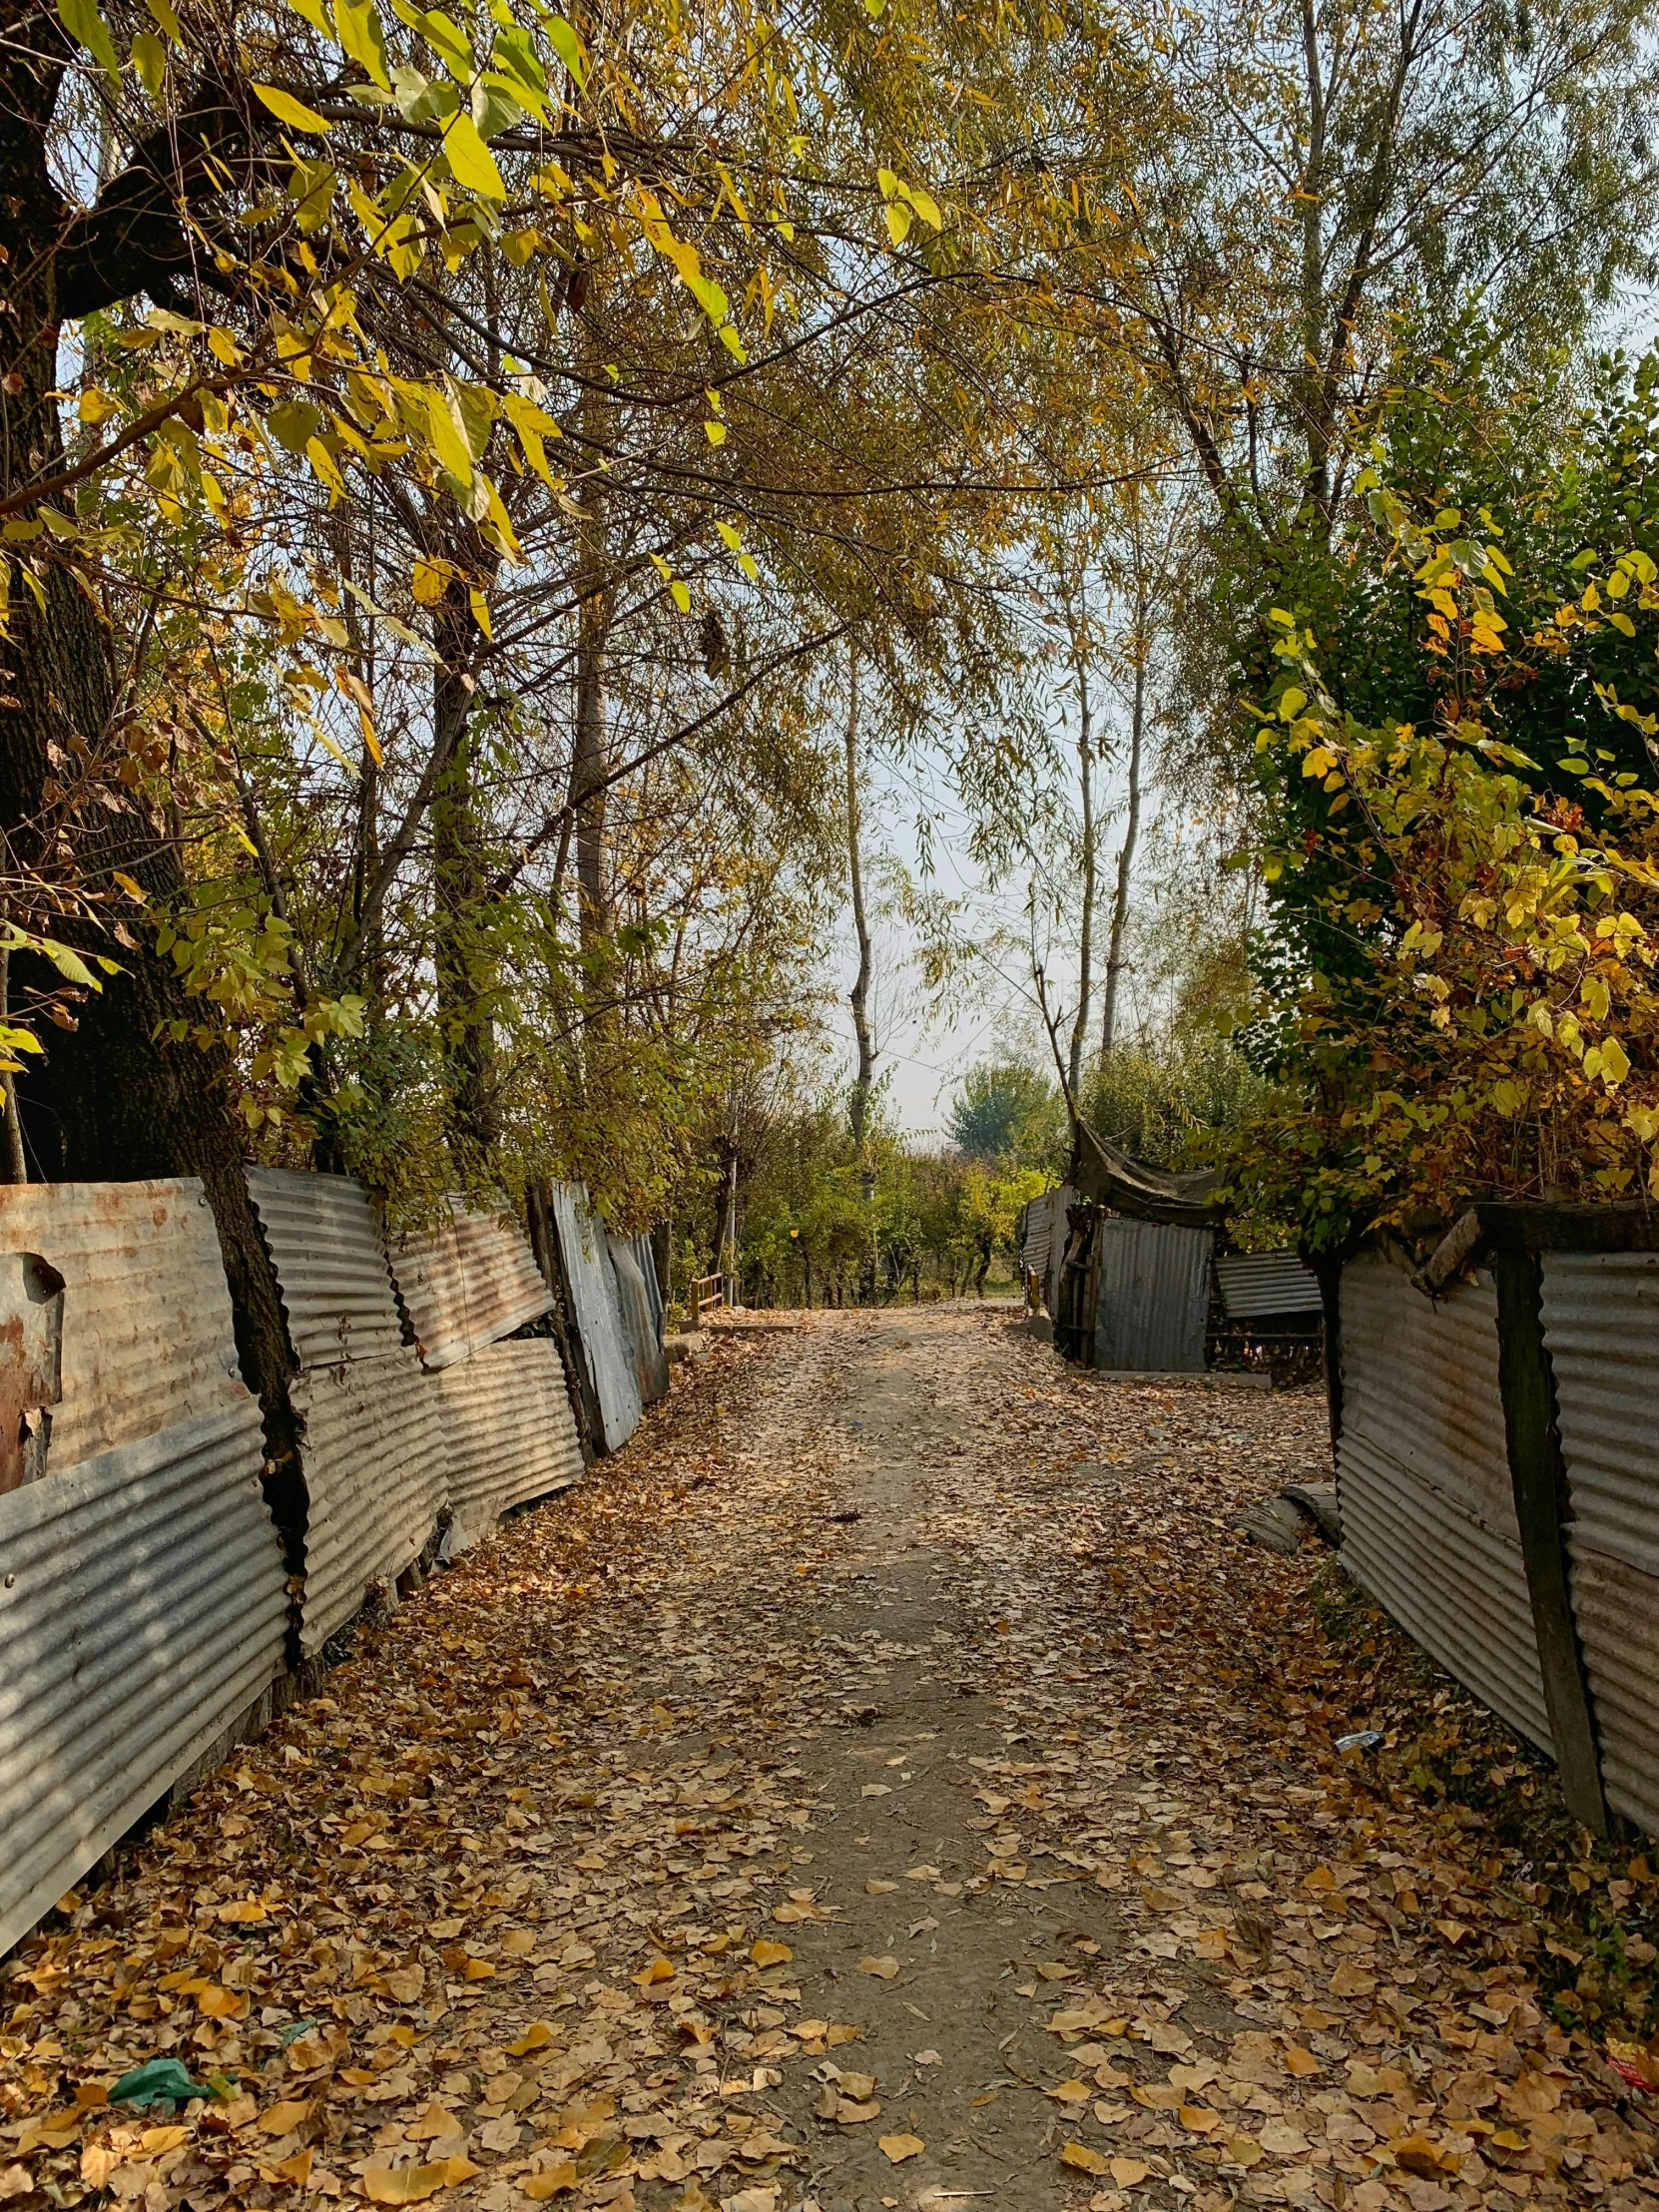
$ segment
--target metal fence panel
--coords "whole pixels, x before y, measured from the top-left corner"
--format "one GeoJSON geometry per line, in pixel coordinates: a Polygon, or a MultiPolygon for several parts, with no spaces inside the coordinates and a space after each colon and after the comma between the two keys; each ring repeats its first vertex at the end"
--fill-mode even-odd
{"type": "Polygon", "coordinates": [[[1555,1380],[1558,1421],[1570,1497],[1569,1539],[1575,1619],[1593,1700],[1607,1800],[1618,1810],[1659,1834],[1659,1255],[1637,1252],[1600,1254],[1548,1252],[1543,1259],[1542,1307],[1546,1346],[1555,1380]]]}
{"type": "Polygon", "coordinates": [[[260,1489],[263,1439],[259,1404],[243,1389],[238,1400],[0,1496],[0,1907],[1,1954],[254,1704],[281,1670],[287,1601],[280,1547],[260,1489]]]}
{"type": "Polygon", "coordinates": [[[573,1484],[583,1473],[583,1461],[557,1347],[549,1339],[500,1343],[446,1370],[427,1385],[439,1394],[449,1496],[454,1516],[449,1549],[459,1552],[491,1533],[503,1511],[573,1484]]]}
{"type": "Polygon", "coordinates": [[[1319,1314],[1322,1303],[1318,1279],[1293,1251],[1265,1254],[1235,1254],[1216,1260],[1215,1271],[1225,1311],[1231,1320],[1245,1320],[1289,1314],[1319,1314]]]}
{"type": "Polygon", "coordinates": [[[247,1179],[277,1278],[291,1349],[301,1370],[386,1355],[403,1347],[380,1216],[363,1186],[352,1177],[250,1168],[247,1179]]]}
{"type": "Polygon", "coordinates": [[[1210,1297],[1211,1231],[1109,1216],[1098,1223],[1100,1269],[1094,1332],[1094,1366],[1109,1372],[1203,1372],[1210,1297]]]}
{"type": "Polygon", "coordinates": [[[435,1231],[403,1235],[393,1241],[391,1263],[397,1289],[410,1319],[422,1364],[430,1371],[441,1370],[506,1337],[551,1310],[555,1299],[514,1216],[467,1211],[456,1206],[451,1221],[435,1231]]]}
{"type": "Polygon", "coordinates": [[[578,1344],[601,1418],[603,1447],[610,1452],[620,1448],[638,1427],[642,1409],[638,1382],[624,1335],[617,1284],[605,1233],[592,1211],[583,1186],[556,1183],[552,1188],[552,1211],[578,1344]]]}
{"type": "Polygon", "coordinates": [[[193,1417],[241,1405],[247,1394],[240,1378],[229,1297],[215,1223],[201,1180],[183,1178],[122,1183],[0,1186],[0,1236],[6,1251],[38,1253],[64,1279],[60,1401],[53,1407],[46,1466],[53,1474],[193,1417]]]}
{"type": "Polygon", "coordinates": [[[298,1377],[291,1393],[304,1427],[302,1457],[309,1504],[300,1646],[309,1657],[358,1610],[375,1580],[392,1580],[418,1557],[433,1533],[445,1490],[441,1403],[412,1349],[298,1377]]]}
{"type": "Polygon", "coordinates": [[[661,1301],[654,1301],[655,1265],[648,1241],[642,1237],[627,1240],[608,1235],[610,1256],[617,1283],[620,1319],[643,1404],[655,1403],[669,1392],[669,1368],[660,1325],[661,1301]]]}
{"type": "Polygon", "coordinates": [[[1337,1457],[1346,1564],[1357,1579],[1444,1668],[1529,1739],[1548,1752],[1550,1736],[1510,1478],[1499,1382],[1495,1293],[1488,1273],[1432,1302],[1381,1254],[1373,1251],[1347,1265],[1340,1285],[1343,1427],[1337,1457]]]}

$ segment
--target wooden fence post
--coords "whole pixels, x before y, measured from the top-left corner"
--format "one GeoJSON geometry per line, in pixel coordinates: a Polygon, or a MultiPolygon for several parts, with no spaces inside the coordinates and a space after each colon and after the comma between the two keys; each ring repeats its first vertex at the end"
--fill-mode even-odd
{"type": "Polygon", "coordinates": [[[1570,1505],[1559,1434],[1553,1374],[1544,1341],[1541,1303],[1542,1269],[1538,1255],[1516,1244],[1493,1254],[1499,1346],[1499,1378],[1506,1432],[1507,1455],[1550,1728],[1564,1798],[1569,1813],[1598,1837],[1607,1833],[1607,1814],[1590,1697],[1572,1611],[1570,1573],[1564,1529],[1570,1505]]]}

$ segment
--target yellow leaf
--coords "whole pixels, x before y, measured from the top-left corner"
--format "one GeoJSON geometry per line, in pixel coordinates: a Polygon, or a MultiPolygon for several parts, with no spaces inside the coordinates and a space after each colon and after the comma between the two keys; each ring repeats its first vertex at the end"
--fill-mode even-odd
{"type": "Polygon", "coordinates": [[[257,2123],[260,2131],[275,2137],[288,2133],[304,2119],[309,2108],[307,2101],[283,2100],[270,2106],[261,2114],[257,2123]]]}
{"type": "Polygon", "coordinates": [[[308,2179],[315,2153],[308,2144],[298,2152],[277,2162],[272,2170],[278,2177],[301,2187],[308,2179]]]}
{"type": "Polygon", "coordinates": [[[925,2142],[920,2138],[908,2132],[878,2137],[878,2147],[890,2163],[897,2165],[925,2149],[925,2142]]]}
{"type": "Polygon", "coordinates": [[[281,122],[300,132],[315,135],[325,135],[333,128],[329,122],[296,98],[278,88],[255,82],[252,89],[264,106],[281,122]]]}
{"type": "Polygon", "coordinates": [[[1096,2176],[1104,2175],[1108,2171],[1110,2162],[1103,2152],[1076,2141],[1064,2145],[1060,2153],[1061,2162],[1077,2170],[1096,2176]]]}
{"type": "Polygon", "coordinates": [[[1134,2187],[1147,2178],[1151,2170],[1145,2162],[1132,2158],[1119,2156],[1109,2160],[1109,2170],[1115,2183],[1121,2188],[1134,2187]]]}
{"type": "Polygon", "coordinates": [[[157,2157],[177,2148],[189,2138],[190,2130],[184,2126],[170,2125],[150,2128],[143,2131],[141,2138],[142,2149],[148,2157],[157,2157]]]}
{"type": "Polygon", "coordinates": [[[131,52],[134,68],[147,92],[155,99],[160,95],[165,80],[166,68],[166,49],[161,39],[151,32],[141,31],[133,36],[131,52]]]}
{"type": "Polygon", "coordinates": [[[392,2205],[402,2205],[422,2201],[446,2187],[454,2186],[476,2174],[480,2169],[465,2157],[456,2157],[429,2164],[392,2169],[369,2168],[362,2176],[364,2192],[371,2202],[392,2205]]]}
{"type": "Polygon", "coordinates": [[[445,2136],[464,2133],[464,2122],[433,2100],[420,2115],[405,2127],[404,2134],[410,2141],[423,2141],[439,2139],[445,2136]]]}
{"type": "Polygon", "coordinates": [[[463,191],[495,201],[506,199],[506,189],[497,165],[471,117],[463,111],[457,111],[444,131],[444,150],[454,179],[463,191]]]}
{"type": "Polygon", "coordinates": [[[683,580],[675,579],[670,586],[670,593],[674,604],[681,613],[689,613],[691,605],[691,596],[689,587],[683,580]]]}
{"type": "Polygon", "coordinates": [[[246,1992],[230,1989],[218,1983],[209,1983],[197,1993],[197,2000],[200,2010],[209,2017],[224,2018],[239,2017],[249,2009],[249,1999],[246,1992]]]}
{"type": "Polygon", "coordinates": [[[633,1977],[637,1984],[644,1988],[675,1978],[676,1969],[672,1961],[665,1956],[659,1955],[641,1972],[633,1977]]]}
{"type": "Polygon", "coordinates": [[[891,244],[895,247],[903,243],[912,224],[912,212],[908,206],[897,202],[889,202],[884,209],[885,224],[891,244]]]}
{"type": "Polygon", "coordinates": [[[539,2020],[531,2023],[517,2040],[506,2046],[508,2054],[512,2056],[523,2056],[533,2051],[545,2048],[553,2039],[553,2029],[550,2023],[539,2020]]]}
{"type": "Polygon", "coordinates": [[[475,474],[471,448],[457,410],[449,395],[439,387],[431,387],[427,393],[427,410],[431,447],[440,465],[466,490],[470,489],[475,474]]]}
{"type": "Polygon", "coordinates": [[[717,448],[725,442],[728,433],[726,424],[714,419],[705,419],[703,426],[710,445],[717,448]]]}
{"type": "Polygon", "coordinates": [[[523,2179],[518,2185],[525,2195],[538,2202],[567,2191],[573,2191],[580,2185],[575,2161],[566,2159],[553,2167],[523,2179]]]}
{"type": "Polygon", "coordinates": [[[763,1938],[756,1940],[750,1955],[757,1965],[764,1967],[789,1961],[795,1957],[792,1946],[784,1942],[763,1938]]]}
{"type": "Polygon", "coordinates": [[[258,1899],[246,1899],[226,1904],[218,1909],[221,1922],[252,1925],[266,1922],[270,1917],[269,1908],[258,1899]]]}
{"type": "MultiPolygon", "coordinates": [[[[482,592],[474,588],[469,590],[469,605],[475,621],[486,639],[493,639],[491,618],[487,600],[482,592]]],[[[511,1955],[526,1956],[535,1946],[535,1936],[526,1931],[510,1932],[504,1945],[511,1955]]]]}
{"type": "Polygon", "coordinates": [[[899,1972],[899,1961],[889,1953],[878,1956],[865,1956],[858,1961],[858,1970],[885,1980],[893,1979],[899,1972]]]}
{"type": "Polygon", "coordinates": [[[935,201],[926,192],[913,188],[908,191],[909,202],[914,209],[933,230],[942,231],[942,215],[935,201]]]}

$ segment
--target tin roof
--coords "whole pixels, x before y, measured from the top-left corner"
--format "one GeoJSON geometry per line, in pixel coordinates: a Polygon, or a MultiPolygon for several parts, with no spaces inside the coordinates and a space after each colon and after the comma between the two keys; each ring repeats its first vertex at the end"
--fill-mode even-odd
{"type": "Polygon", "coordinates": [[[1510,1477],[1499,1384],[1495,1294],[1489,1274],[1457,1286],[1433,1304],[1383,1255],[1374,1250],[1345,1267],[1341,1287],[1342,1433],[1338,1454],[1344,1562],[1362,1584],[1445,1669],[1535,1744],[1548,1751],[1550,1736],[1510,1477]]]}
{"type": "Polygon", "coordinates": [[[449,1495],[454,1517],[450,1549],[459,1552],[488,1535],[507,1509],[568,1486],[582,1476],[584,1466],[559,1353],[550,1339],[500,1343],[444,1370],[431,1383],[442,1407],[442,1436],[449,1495]]]}
{"type": "Polygon", "coordinates": [[[403,1342],[379,1215],[363,1185],[354,1178],[250,1167],[247,1181],[275,1267],[294,1361],[301,1370],[400,1350],[403,1342]]]}
{"type": "Polygon", "coordinates": [[[423,1365],[429,1370],[442,1370],[549,1312],[555,1301],[519,1224],[509,1211],[493,1214],[462,1209],[457,1202],[451,1220],[436,1231],[407,1234],[393,1240],[391,1264],[397,1290],[410,1320],[423,1365]]]}
{"type": "Polygon", "coordinates": [[[418,1557],[433,1533],[445,1490],[439,1393],[410,1349],[379,1358],[301,1374],[292,1386],[293,1403],[305,1427],[300,1453],[309,1503],[305,1544],[306,1568],[300,1631],[301,1648],[308,1657],[357,1612],[375,1580],[392,1580],[418,1557]]]}
{"type": "Polygon", "coordinates": [[[623,1329],[618,1291],[605,1231],[592,1212],[584,1186],[557,1183],[551,1187],[551,1209],[571,1305],[576,1340],[601,1416],[603,1449],[619,1450],[638,1426],[642,1410],[639,1386],[623,1329]]]}
{"type": "Polygon", "coordinates": [[[1245,1320],[1278,1315],[1320,1313],[1322,1301],[1318,1279],[1293,1251],[1262,1254],[1233,1254],[1215,1260],[1215,1271],[1224,1306],[1230,1319],[1245,1320]]]}
{"type": "Polygon", "coordinates": [[[258,1700],[281,1669],[287,1604],[281,1549],[259,1487],[264,1443],[259,1406],[245,1390],[237,1399],[0,1497],[0,1950],[1,1954],[258,1700]]]}
{"type": "Polygon", "coordinates": [[[0,1186],[0,1238],[6,1251],[38,1253],[63,1279],[60,1400],[53,1408],[47,1466],[54,1474],[194,1416],[241,1405],[249,1396],[240,1378],[230,1302],[215,1222],[201,1180],[186,1178],[119,1183],[0,1186]]]}

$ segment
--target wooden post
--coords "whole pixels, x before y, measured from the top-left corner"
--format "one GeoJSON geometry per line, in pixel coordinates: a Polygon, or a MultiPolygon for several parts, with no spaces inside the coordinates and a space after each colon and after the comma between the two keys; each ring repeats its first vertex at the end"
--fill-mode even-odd
{"type": "Polygon", "coordinates": [[[1570,1504],[1558,1428],[1553,1373],[1544,1343],[1541,1303],[1541,1261],[1534,1252],[1512,1247],[1494,1254],[1501,1395],[1505,1421],[1508,1461],[1554,1753],[1568,1812],[1598,1837],[1607,1833],[1607,1815],[1591,1702],[1572,1611],[1569,1565],[1564,1529],[1570,1504]]]}

